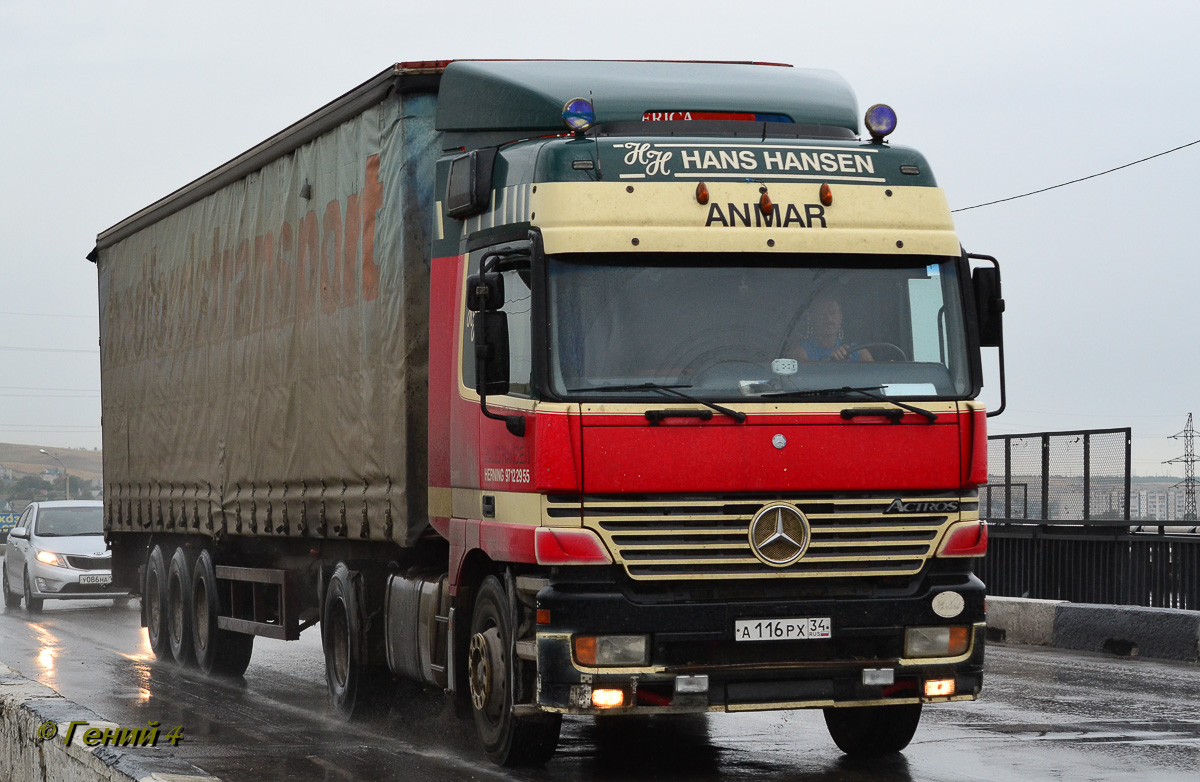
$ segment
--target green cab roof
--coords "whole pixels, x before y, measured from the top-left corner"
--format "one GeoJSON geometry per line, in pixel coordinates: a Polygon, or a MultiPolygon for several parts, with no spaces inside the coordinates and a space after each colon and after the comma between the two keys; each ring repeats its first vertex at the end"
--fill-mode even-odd
{"type": "Polygon", "coordinates": [[[439,88],[436,128],[443,131],[563,130],[562,107],[576,96],[592,99],[599,123],[641,121],[645,113],[678,111],[776,114],[788,116],[794,123],[844,128],[858,135],[859,121],[856,97],[845,79],[831,71],[748,63],[633,61],[457,61],[447,64],[439,88]]]}

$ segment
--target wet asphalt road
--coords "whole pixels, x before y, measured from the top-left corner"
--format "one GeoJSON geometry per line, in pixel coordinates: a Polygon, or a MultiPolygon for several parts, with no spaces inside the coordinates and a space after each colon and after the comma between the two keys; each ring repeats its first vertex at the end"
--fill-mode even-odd
{"type": "Polygon", "coordinates": [[[116,609],[108,602],[48,603],[40,615],[9,609],[0,614],[0,661],[128,729],[153,721],[184,727],[184,739],[176,748],[161,748],[228,782],[271,780],[662,780],[1016,780],[1190,780],[1200,779],[1200,665],[1109,657],[1003,645],[991,645],[982,701],[927,707],[914,742],[903,755],[885,761],[851,762],[841,756],[827,736],[820,712],[779,712],[641,721],[574,719],[565,721],[559,752],[544,769],[510,772],[493,766],[476,746],[472,721],[458,718],[442,695],[402,683],[396,686],[392,708],[374,719],[347,725],[328,718],[319,637],[315,628],[293,643],[257,639],[254,658],[243,681],[218,681],[153,660],[138,620],[137,605],[116,609]]]}

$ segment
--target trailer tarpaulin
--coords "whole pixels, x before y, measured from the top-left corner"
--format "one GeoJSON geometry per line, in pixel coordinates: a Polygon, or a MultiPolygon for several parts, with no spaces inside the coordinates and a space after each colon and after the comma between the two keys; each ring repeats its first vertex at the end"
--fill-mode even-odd
{"type": "Polygon", "coordinates": [[[106,517],[111,528],[133,530],[176,530],[218,535],[299,536],[415,542],[427,523],[426,500],[428,253],[438,135],[433,125],[436,98],[429,94],[394,95],[290,153],[99,252],[98,263],[101,331],[106,517]]]}

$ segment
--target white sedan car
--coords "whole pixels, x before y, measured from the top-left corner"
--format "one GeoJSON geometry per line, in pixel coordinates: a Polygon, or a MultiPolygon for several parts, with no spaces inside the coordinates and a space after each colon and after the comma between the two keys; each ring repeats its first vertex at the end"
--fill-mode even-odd
{"type": "Polygon", "coordinates": [[[129,596],[125,590],[111,590],[111,555],[104,540],[102,503],[98,501],[54,501],[32,503],[23,512],[15,527],[10,531],[0,581],[5,607],[16,607],[24,600],[27,611],[40,611],[45,599],[85,599],[106,598],[124,600],[129,596]]]}

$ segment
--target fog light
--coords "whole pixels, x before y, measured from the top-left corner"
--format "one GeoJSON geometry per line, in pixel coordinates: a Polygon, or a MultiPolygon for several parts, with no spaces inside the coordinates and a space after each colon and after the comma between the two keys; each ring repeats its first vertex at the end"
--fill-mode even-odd
{"type": "Polygon", "coordinates": [[[960,655],[967,650],[969,639],[969,628],[964,626],[948,626],[944,627],[925,627],[907,628],[905,638],[905,656],[909,658],[948,657],[960,655]]]}
{"type": "Polygon", "coordinates": [[[52,593],[60,591],[64,584],[64,582],[37,577],[35,580],[39,591],[43,593],[52,593]]]}
{"type": "Polygon", "coordinates": [[[707,693],[709,689],[709,679],[708,675],[685,675],[676,677],[675,684],[675,694],[692,694],[707,693]]]}
{"type": "Polygon", "coordinates": [[[862,681],[863,685],[872,685],[883,686],[895,684],[895,670],[890,668],[880,669],[863,669],[862,676],[862,681]]]}
{"type": "Polygon", "coordinates": [[[624,691],[620,689],[594,689],[592,693],[592,704],[594,708],[601,709],[618,708],[623,706],[625,697],[624,691]]]}
{"type": "Polygon", "coordinates": [[[635,666],[648,664],[648,635],[602,635],[600,636],[577,636],[573,639],[576,660],[582,665],[591,667],[602,666],[635,666]]]}
{"type": "Polygon", "coordinates": [[[944,679],[940,680],[927,680],[924,684],[924,693],[926,697],[945,697],[954,695],[956,691],[956,684],[954,679],[944,679]]]}

